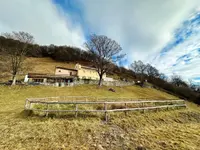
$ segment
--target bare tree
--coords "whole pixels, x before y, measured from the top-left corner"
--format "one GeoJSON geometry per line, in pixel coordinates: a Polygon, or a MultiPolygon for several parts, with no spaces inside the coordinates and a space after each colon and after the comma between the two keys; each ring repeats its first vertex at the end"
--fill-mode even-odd
{"type": "Polygon", "coordinates": [[[26,53],[27,53],[28,49],[28,44],[32,44],[34,40],[33,36],[28,33],[24,32],[14,32],[10,33],[5,33],[1,34],[6,38],[8,39],[12,39],[12,42],[9,42],[4,49],[4,53],[6,53],[9,58],[10,65],[11,69],[10,68],[12,75],[12,85],[15,85],[16,83],[16,77],[18,73],[19,73],[22,68],[26,53]]]}
{"type": "Polygon", "coordinates": [[[140,60],[138,61],[134,61],[134,63],[132,63],[130,67],[136,74],[140,75],[140,79],[143,83],[144,77],[144,76],[147,66],[140,60]]]}
{"type": "Polygon", "coordinates": [[[176,86],[181,87],[179,86],[188,87],[188,85],[182,80],[181,76],[173,74],[171,77],[171,81],[173,85],[174,84],[176,86]]]}
{"type": "Polygon", "coordinates": [[[89,52],[93,55],[92,60],[94,64],[94,65],[97,69],[97,71],[99,75],[99,81],[98,85],[101,86],[102,84],[103,75],[109,71],[111,68],[112,70],[113,64],[111,63],[115,63],[117,62],[125,56],[124,54],[120,54],[120,53],[122,50],[121,46],[115,41],[111,39],[106,36],[101,35],[97,35],[93,34],[94,35],[91,35],[88,41],[88,42],[85,43],[85,46],[89,52]]]}
{"type": "Polygon", "coordinates": [[[159,78],[167,82],[168,82],[168,77],[163,73],[159,73],[159,78]]]}
{"type": "Polygon", "coordinates": [[[149,64],[147,64],[146,67],[146,72],[149,77],[158,77],[159,75],[159,71],[154,67],[149,64]]]}

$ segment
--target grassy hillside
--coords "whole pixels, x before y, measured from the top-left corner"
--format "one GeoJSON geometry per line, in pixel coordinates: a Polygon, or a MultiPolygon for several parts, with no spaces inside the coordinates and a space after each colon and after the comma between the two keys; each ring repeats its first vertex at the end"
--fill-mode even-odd
{"type": "MultiPolygon", "coordinates": [[[[61,62],[56,61],[51,58],[47,57],[42,58],[28,57],[25,60],[24,64],[24,68],[25,68],[20,74],[19,76],[18,74],[18,79],[23,79],[26,74],[29,73],[45,73],[54,74],[55,68],[57,66],[70,68],[74,69],[75,65],[77,62],[61,62]]],[[[0,57],[0,66],[4,67],[4,69],[2,70],[0,77],[0,82],[2,81],[6,81],[11,79],[11,75],[8,71],[8,65],[6,61],[0,57]]],[[[86,62],[78,62],[84,65],[88,65],[88,63],[86,62]]],[[[114,78],[118,79],[119,77],[117,75],[113,75],[114,78]]]]}
{"type": "Polygon", "coordinates": [[[48,58],[36,58],[30,57],[26,59],[25,64],[30,64],[32,65],[31,69],[27,70],[30,72],[43,73],[47,73],[54,74],[55,68],[57,66],[64,67],[73,68],[75,67],[75,63],[74,63],[58,62],[52,59],[47,57],[48,58]]]}
{"type": "MultiPolygon", "coordinates": [[[[54,74],[55,68],[57,66],[63,67],[74,68],[75,64],[76,63],[70,63],[58,62],[50,58],[39,58],[29,57],[25,59],[24,66],[25,69],[18,75],[18,79],[23,79],[26,74],[30,72],[35,73],[45,73],[54,74]]],[[[9,70],[4,69],[1,74],[0,81],[6,81],[10,79],[11,79],[11,74],[7,71],[9,70]]],[[[7,64],[2,58],[2,62],[0,58],[0,65],[5,66],[7,66],[7,64]]]]}
{"type": "Polygon", "coordinates": [[[126,116],[122,113],[117,113],[111,114],[110,122],[107,124],[104,123],[99,115],[89,116],[84,116],[76,118],[49,118],[32,116],[26,117],[23,112],[25,99],[29,97],[61,96],[62,95],[81,95],[103,97],[107,96],[115,98],[124,97],[144,98],[153,99],[170,99],[175,97],[157,90],[137,87],[116,87],[116,93],[109,92],[108,87],[98,88],[96,86],[86,85],[85,86],[69,87],[60,88],[36,86],[34,87],[29,86],[19,87],[0,87],[0,149],[43,149],[41,150],[70,149],[95,149],[111,149],[115,150],[120,149],[139,149],[142,147],[148,149],[156,150],[163,149],[167,150],[171,149],[184,150],[198,150],[200,146],[200,108],[192,103],[187,103],[188,109],[183,109],[157,112],[143,113],[130,113],[126,116]]]}

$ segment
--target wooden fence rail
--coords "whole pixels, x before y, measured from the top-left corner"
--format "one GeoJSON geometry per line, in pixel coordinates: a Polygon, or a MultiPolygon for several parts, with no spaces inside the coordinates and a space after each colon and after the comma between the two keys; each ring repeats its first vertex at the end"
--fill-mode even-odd
{"type": "Polygon", "coordinates": [[[25,106],[25,110],[29,110],[33,111],[44,112],[47,117],[49,113],[52,112],[56,113],[57,112],[74,112],[76,117],[78,116],[78,112],[99,112],[104,113],[105,117],[105,121],[108,121],[108,113],[111,112],[125,112],[125,114],[129,111],[135,111],[142,110],[143,112],[146,110],[156,110],[165,108],[170,109],[168,108],[186,107],[185,101],[183,100],[144,100],[124,101],[70,101],[70,97],[67,98],[69,98],[68,101],[46,101],[46,98],[32,99],[26,99],[25,106]],[[49,105],[55,105],[53,104],[58,104],[58,105],[62,104],[67,105],[71,105],[71,104],[75,106],[74,109],[71,110],[67,109],[62,110],[58,109],[50,109],[49,105]],[[92,110],[88,109],[84,110],[83,109],[79,109],[79,105],[103,105],[103,108],[101,109],[96,109],[92,110]],[[109,106],[115,104],[119,104],[123,106],[124,107],[109,109],[108,105],[109,106]],[[40,109],[32,107],[32,104],[38,105],[38,104],[46,106],[43,108],[45,109],[40,109]],[[130,107],[129,108],[130,104],[138,104],[141,106],[137,107],[130,107]],[[148,105],[152,105],[150,106],[145,106],[145,104],[148,105]]]}

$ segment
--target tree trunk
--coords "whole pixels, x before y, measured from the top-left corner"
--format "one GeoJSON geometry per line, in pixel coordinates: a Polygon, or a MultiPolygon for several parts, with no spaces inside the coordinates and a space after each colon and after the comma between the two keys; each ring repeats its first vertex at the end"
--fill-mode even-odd
{"type": "Polygon", "coordinates": [[[100,77],[99,80],[98,86],[102,86],[102,79],[103,75],[98,76],[100,77]]]}
{"type": "Polygon", "coordinates": [[[140,77],[140,81],[143,82],[143,72],[140,77]]]}
{"type": "Polygon", "coordinates": [[[13,75],[12,82],[11,86],[12,85],[16,85],[16,75],[13,75]]]}

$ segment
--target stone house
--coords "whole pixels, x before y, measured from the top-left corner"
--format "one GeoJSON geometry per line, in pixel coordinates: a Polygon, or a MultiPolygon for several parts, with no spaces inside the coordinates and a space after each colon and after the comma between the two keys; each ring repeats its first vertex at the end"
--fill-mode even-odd
{"type": "MultiPolygon", "coordinates": [[[[99,76],[96,68],[85,66],[78,64],[77,65],[76,63],[75,68],[77,71],[77,75],[78,79],[84,79],[95,80],[99,80],[99,76]]],[[[106,73],[103,77],[103,80],[106,76],[106,73]]]]}
{"type": "MultiPolygon", "coordinates": [[[[25,78],[24,81],[31,83],[50,84],[56,84],[56,86],[62,86],[72,84],[77,80],[80,81],[80,80],[84,82],[82,83],[87,83],[92,80],[95,81],[99,80],[99,76],[96,68],[85,66],[78,64],[76,64],[74,68],[70,68],[60,67],[59,66],[55,67],[55,71],[54,74],[40,73],[28,73],[25,78]]],[[[106,75],[104,75],[103,78],[104,80],[106,77],[106,75]]]]}

